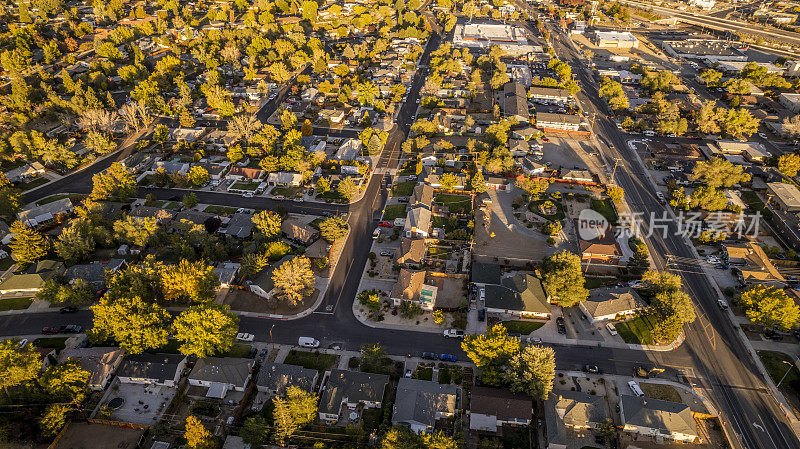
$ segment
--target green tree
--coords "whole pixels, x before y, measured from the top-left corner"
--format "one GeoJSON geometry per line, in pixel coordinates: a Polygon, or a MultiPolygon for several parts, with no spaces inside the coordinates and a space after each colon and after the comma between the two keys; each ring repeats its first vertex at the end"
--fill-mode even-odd
{"type": "Polygon", "coordinates": [[[503,378],[511,390],[517,392],[522,392],[530,396],[535,400],[546,400],[553,387],[553,382],[555,375],[555,351],[550,347],[528,345],[511,357],[508,368],[503,374],[503,378]]]}
{"type": "Polygon", "coordinates": [[[351,177],[347,177],[340,181],[337,187],[337,191],[345,200],[349,201],[355,196],[358,191],[358,189],[351,177]]]}
{"type": "Polygon", "coordinates": [[[131,173],[125,167],[120,164],[115,162],[105,171],[92,176],[93,188],[89,198],[96,201],[104,200],[125,201],[136,193],[136,184],[135,179],[131,173]]]}
{"type": "Polygon", "coordinates": [[[329,178],[322,175],[317,181],[315,188],[318,194],[325,194],[331,190],[331,182],[329,178]]]}
{"type": "Polygon", "coordinates": [[[208,171],[204,168],[200,166],[192,166],[187,174],[187,177],[190,182],[197,186],[204,184],[209,181],[210,177],[208,171]]]}
{"type": "Polygon", "coordinates": [[[444,173],[441,177],[440,181],[443,187],[447,189],[452,189],[458,182],[458,178],[455,174],[451,173],[444,173]]]}
{"type": "Polygon", "coordinates": [[[123,349],[132,354],[137,354],[149,349],[156,349],[166,345],[168,338],[168,324],[171,318],[168,312],[154,303],[147,302],[138,296],[122,297],[111,299],[107,293],[92,309],[94,316],[93,327],[88,333],[90,338],[96,342],[104,342],[112,337],[123,349]]]}
{"type": "Polygon", "coordinates": [[[211,266],[202,261],[190,262],[184,259],[177,264],[165,266],[161,273],[161,283],[163,296],[166,301],[188,301],[194,303],[199,303],[211,301],[219,284],[219,278],[211,266]]]}
{"type": "Polygon", "coordinates": [[[200,358],[209,357],[227,351],[231,348],[239,326],[239,318],[231,312],[227,305],[207,304],[193,306],[179,314],[172,325],[175,338],[182,343],[179,349],[185,356],[193,354],[200,358]]]}
{"type": "Polygon", "coordinates": [[[690,196],[689,201],[689,207],[698,207],[698,208],[709,211],[717,211],[725,209],[727,207],[728,201],[724,194],[720,191],[708,186],[702,186],[695,189],[690,196]]]}
{"type": "Polygon", "coordinates": [[[21,195],[17,189],[16,190],[4,174],[0,174],[0,215],[7,217],[13,217],[19,210],[22,204],[21,195]]]}
{"type": "Polygon", "coordinates": [[[723,74],[716,70],[712,69],[708,69],[701,72],[700,76],[709,87],[714,87],[718,85],[721,78],[723,74]]]}
{"type": "Polygon", "coordinates": [[[727,134],[735,138],[749,137],[750,136],[757,131],[760,121],[760,120],[752,115],[747,109],[741,108],[737,109],[730,109],[727,111],[721,124],[723,130],[727,134]]]}
{"type": "Polygon", "coordinates": [[[320,234],[324,239],[332,243],[347,234],[348,226],[347,222],[340,216],[332,216],[326,218],[319,224],[320,234]]]}
{"type": "Polygon", "coordinates": [[[6,392],[8,388],[25,384],[34,380],[38,377],[41,367],[41,361],[38,352],[34,350],[33,345],[27,345],[21,349],[18,347],[19,341],[11,339],[0,341],[0,384],[6,392]]]}
{"type": "Polygon", "coordinates": [[[187,448],[192,449],[212,449],[216,447],[216,441],[211,433],[196,416],[191,415],[186,418],[184,437],[186,441],[187,448]]]}
{"type": "Polygon", "coordinates": [[[787,177],[791,178],[795,177],[800,169],[800,155],[793,153],[782,154],[778,159],[778,169],[780,173],[787,177]]]}
{"type": "Polygon", "coordinates": [[[621,187],[617,186],[609,186],[607,190],[608,195],[615,203],[620,204],[624,197],[624,191],[621,187]]]}
{"type": "Polygon", "coordinates": [[[386,366],[387,354],[386,350],[382,345],[375,343],[377,344],[363,344],[361,347],[361,353],[360,370],[364,372],[377,373],[387,373],[387,364],[386,366]]]}
{"type": "Polygon", "coordinates": [[[744,172],[742,165],[735,165],[726,159],[721,157],[715,157],[710,160],[698,162],[693,169],[693,178],[702,181],[710,188],[728,187],[750,180],[750,175],[744,172]]]}
{"type": "Polygon", "coordinates": [[[484,193],[486,190],[486,185],[485,180],[482,174],[481,170],[477,170],[475,174],[471,180],[470,186],[476,194],[484,193]]]}
{"type": "Polygon", "coordinates": [[[716,101],[710,101],[703,104],[697,114],[696,121],[697,127],[700,132],[707,134],[715,134],[720,132],[721,130],[719,123],[720,117],[721,119],[722,110],[716,107],[716,101]]]}
{"type": "Polygon", "coordinates": [[[63,428],[67,422],[67,416],[73,409],[73,407],[67,404],[49,404],[39,420],[39,427],[44,437],[49,439],[56,436],[63,428]]]}
{"type": "Polygon", "coordinates": [[[486,375],[482,375],[482,379],[487,383],[494,385],[499,384],[500,378],[500,368],[505,365],[520,348],[519,342],[515,339],[509,338],[506,328],[501,324],[497,324],[488,329],[485,334],[479,334],[469,335],[462,341],[461,346],[468,356],[486,375]]]}
{"type": "Polygon", "coordinates": [[[517,187],[533,197],[536,198],[547,190],[549,186],[549,182],[547,179],[539,178],[535,178],[531,176],[522,176],[517,179],[515,183],[517,187]]]}
{"type": "Polygon", "coordinates": [[[306,119],[303,123],[301,129],[301,134],[304,136],[309,136],[313,135],[313,126],[310,120],[306,119]]]}
{"type": "Polygon", "coordinates": [[[773,286],[766,287],[759,285],[754,285],[743,292],[739,301],[744,309],[747,316],[752,322],[770,328],[778,328],[784,330],[792,329],[800,323],[800,309],[790,297],[783,290],[773,286]]]}
{"type": "Polygon", "coordinates": [[[10,227],[10,231],[15,237],[9,245],[14,260],[23,267],[39,260],[46,256],[49,250],[49,243],[42,234],[28,227],[20,221],[16,221],[10,227]]]}
{"type": "Polygon", "coordinates": [[[390,429],[384,436],[380,448],[383,449],[426,449],[419,436],[412,431],[408,426],[396,425],[390,429]]]}
{"type": "Polygon", "coordinates": [[[273,211],[262,211],[253,215],[251,219],[256,228],[268,239],[273,238],[279,235],[281,231],[282,219],[281,215],[273,211]]]}
{"type": "Polygon", "coordinates": [[[613,81],[606,77],[604,77],[601,82],[601,86],[599,90],[599,93],[601,97],[605,98],[611,108],[616,111],[626,109],[630,106],[625,92],[620,83],[613,81]]]}
{"type": "Polygon", "coordinates": [[[85,394],[90,373],[81,367],[80,363],[76,360],[68,359],[66,362],[49,366],[43,375],[39,378],[39,383],[43,390],[50,396],[57,401],[66,402],[81,401],[85,394]]]}
{"type": "Polygon", "coordinates": [[[66,261],[74,263],[84,259],[95,250],[95,240],[89,233],[87,228],[91,225],[80,218],[72,221],[68,227],[63,228],[58,240],[54,245],[57,254],[66,261]]]}
{"type": "Polygon", "coordinates": [[[585,279],[582,272],[581,263],[579,256],[565,250],[548,257],[544,262],[543,267],[544,274],[543,279],[543,285],[547,293],[562,307],[571,307],[587,299],[588,295],[588,291],[585,287],[585,279]]]}
{"type": "Polygon", "coordinates": [[[272,276],[273,283],[276,290],[276,296],[280,299],[285,301],[291,306],[295,306],[304,300],[303,299],[313,293],[315,282],[314,274],[311,269],[310,260],[304,256],[299,256],[284,262],[275,269],[272,276]]]}
{"type": "Polygon", "coordinates": [[[288,403],[283,399],[279,397],[274,397],[273,402],[274,406],[273,411],[273,419],[275,430],[275,436],[279,443],[283,446],[286,440],[292,436],[299,426],[292,418],[290,409],[288,403]]]}
{"type": "Polygon", "coordinates": [[[254,447],[261,447],[269,441],[270,431],[270,425],[264,417],[260,415],[256,415],[246,419],[239,433],[245,443],[252,445],[254,447]]]}
{"type": "Polygon", "coordinates": [[[147,245],[159,230],[158,220],[153,217],[138,218],[137,217],[126,216],[114,222],[113,227],[115,238],[120,242],[141,247],[147,245]]]}
{"type": "Polygon", "coordinates": [[[195,192],[191,192],[187,195],[183,195],[182,200],[183,207],[189,209],[196,207],[198,203],[198,199],[195,192]]]}

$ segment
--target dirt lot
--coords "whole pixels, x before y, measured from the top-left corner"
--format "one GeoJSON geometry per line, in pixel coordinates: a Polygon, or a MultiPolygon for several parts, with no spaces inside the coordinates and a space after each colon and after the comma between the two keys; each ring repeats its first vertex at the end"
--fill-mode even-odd
{"type": "Polygon", "coordinates": [[[255,312],[275,314],[296,314],[312,306],[321,292],[315,289],[314,293],[310,296],[306,298],[299,304],[293,307],[288,305],[282,301],[269,301],[247,290],[237,290],[232,290],[225,298],[224,303],[230,306],[232,310],[255,312]]]}
{"type": "Polygon", "coordinates": [[[132,449],[136,448],[145,430],[126,428],[122,428],[114,426],[99,424],[79,423],[73,422],[69,426],[63,436],[54,448],[61,449],[117,448],[124,449],[132,449]]]}
{"type": "Polygon", "coordinates": [[[490,212],[491,220],[487,222],[482,211],[476,211],[474,238],[476,244],[473,250],[477,260],[484,262],[493,262],[495,258],[499,260],[508,260],[510,264],[521,265],[536,261],[540,261],[555,252],[555,248],[549,246],[544,242],[527,236],[519,232],[511,231],[494,212],[490,212]]]}

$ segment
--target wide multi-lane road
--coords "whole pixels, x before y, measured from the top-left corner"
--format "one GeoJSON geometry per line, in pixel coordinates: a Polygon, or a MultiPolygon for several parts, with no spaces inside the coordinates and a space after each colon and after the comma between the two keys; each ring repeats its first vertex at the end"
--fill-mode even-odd
{"type": "MultiPolygon", "coordinates": [[[[694,300],[698,319],[685,327],[686,339],[680,352],[689,356],[688,367],[692,367],[701,379],[702,387],[711,395],[729,427],[740,439],[743,446],[752,449],[796,448],[800,446],[784,415],[765,383],[751,356],[745,348],[727,316],[717,305],[718,294],[708,278],[697,265],[675,270],[683,279],[683,284],[694,300]]],[[[579,69],[585,65],[566,35],[554,30],[552,34],[556,52],[560,58],[571,65],[579,78],[583,89],[578,98],[584,112],[595,115],[594,132],[608,147],[604,149],[606,160],[620,160],[614,181],[624,189],[627,201],[633,211],[643,214],[642,232],[649,234],[650,216],[655,217],[659,227],[646,239],[657,268],[662,270],[667,269],[667,256],[691,259],[697,258],[689,243],[678,232],[677,225],[655,195],[654,186],[645,172],[638,156],[628,145],[628,138],[606,114],[607,107],[602,101],[597,91],[597,85],[588,71],[579,69]]],[[[674,352],[652,355],[666,365],[672,364],[678,354],[674,352]]]]}

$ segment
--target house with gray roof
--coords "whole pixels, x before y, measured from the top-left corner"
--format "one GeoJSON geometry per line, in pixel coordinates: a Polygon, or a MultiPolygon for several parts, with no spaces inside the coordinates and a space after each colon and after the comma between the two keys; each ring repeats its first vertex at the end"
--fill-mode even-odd
{"type": "Polygon", "coordinates": [[[0,284],[0,294],[19,293],[27,293],[34,294],[38,292],[47,281],[64,273],[64,265],[61,261],[47,260],[42,260],[30,266],[23,272],[13,273],[4,279],[0,284]]]}
{"type": "Polygon", "coordinates": [[[393,407],[392,424],[396,425],[400,424],[408,426],[416,433],[425,432],[431,432],[437,420],[449,417],[455,413],[458,393],[457,388],[452,385],[445,385],[429,381],[404,377],[399,380],[397,388],[396,401],[393,407]]]}
{"type": "Polygon", "coordinates": [[[685,442],[693,442],[699,437],[691,410],[686,404],[629,395],[622,395],[620,403],[620,417],[624,426],[623,431],[652,437],[685,442]]]}
{"type": "Polygon", "coordinates": [[[593,322],[605,321],[619,319],[633,315],[647,308],[647,304],[633,288],[627,287],[608,287],[606,288],[599,288],[590,290],[588,299],[580,303],[579,306],[585,315],[593,322]]]}
{"type": "Polygon", "coordinates": [[[409,210],[407,213],[404,229],[405,236],[408,238],[426,238],[429,236],[431,225],[431,212],[427,207],[419,206],[409,210]]]}
{"type": "Polygon", "coordinates": [[[184,233],[195,226],[202,226],[206,232],[211,233],[216,232],[220,228],[221,221],[216,214],[192,210],[185,210],[176,214],[172,226],[173,230],[184,233]]]}
{"type": "Polygon", "coordinates": [[[318,410],[320,419],[328,423],[334,423],[339,420],[342,409],[355,408],[360,404],[365,408],[377,408],[381,406],[386,387],[389,381],[389,376],[385,375],[333,369],[330,374],[322,392],[318,410]]]}
{"type": "Polygon", "coordinates": [[[243,392],[252,375],[253,360],[248,358],[227,358],[210,357],[198,359],[188,377],[189,385],[208,388],[206,397],[223,399],[229,391],[243,392]]]}
{"type": "Polygon", "coordinates": [[[500,284],[502,277],[502,265],[496,264],[473,261],[471,265],[471,282],[477,286],[480,287],[490,284],[500,284]]]}
{"type": "Polygon", "coordinates": [[[293,386],[297,387],[312,393],[318,379],[318,374],[317,370],[309,369],[299,366],[280,363],[267,363],[261,367],[256,382],[257,390],[263,392],[267,392],[273,395],[282,396],[285,394],[288,387],[293,386]]]}
{"type": "Polygon", "coordinates": [[[69,215],[74,211],[74,206],[69,198],[64,198],[38,206],[34,206],[24,209],[16,214],[18,219],[30,227],[34,227],[53,220],[61,216],[69,215]]]}
{"type": "Polygon", "coordinates": [[[476,386],[471,390],[470,411],[470,429],[478,431],[497,432],[505,425],[518,426],[526,426],[530,424],[533,412],[533,404],[531,398],[521,394],[513,393],[506,389],[489,388],[476,386]]]}
{"type": "Polygon", "coordinates": [[[239,271],[241,264],[233,262],[219,262],[214,268],[214,272],[218,275],[220,282],[220,287],[229,287],[234,281],[239,271]]]}
{"type": "Polygon", "coordinates": [[[489,284],[485,286],[485,306],[487,313],[491,313],[517,316],[523,318],[540,318],[549,319],[551,313],[549,299],[543,288],[541,281],[533,275],[520,273],[515,275],[502,278],[499,285],[489,284]]]}
{"type": "Polygon", "coordinates": [[[113,258],[106,261],[96,261],[86,264],[75,265],[66,269],[64,276],[69,283],[73,283],[80,278],[96,287],[102,287],[105,285],[107,272],[114,273],[123,268],[127,264],[124,259],[113,258]]]}
{"type": "Polygon", "coordinates": [[[224,228],[220,232],[242,239],[249,238],[252,234],[254,227],[252,220],[253,215],[244,213],[236,213],[228,218],[224,228]]]}
{"type": "Polygon", "coordinates": [[[143,353],[126,357],[117,372],[117,376],[122,383],[137,384],[152,384],[161,386],[174,387],[176,386],[185,368],[186,362],[186,357],[179,354],[155,354],[143,353]]]}
{"type": "Polygon", "coordinates": [[[104,390],[109,381],[122,362],[124,355],[124,350],[120,348],[108,347],[93,347],[89,348],[65,348],[58,354],[58,363],[64,363],[70,359],[77,360],[82,368],[90,374],[87,384],[89,388],[95,391],[100,391],[104,390]]]}
{"type": "Polygon", "coordinates": [[[250,290],[257,295],[267,299],[271,299],[274,289],[274,283],[272,279],[273,272],[277,267],[290,260],[295,256],[291,255],[287,255],[277,262],[262,270],[250,284],[250,290]]]}
{"type": "Polygon", "coordinates": [[[413,207],[422,206],[430,209],[433,201],[434,191],[433,187],[429,185],[425,184],[418,184],[413,190],[409,200],[409,207],[413,207]]]}
{"type": "Polygon", "coordinates": [[[608,417],[605,399],[600,396],[590,395],[584,392],[578,391],[559,391],[554,395],[554,407],[557,414],[560,419],[566,427],[574,429],[588,429],[595,428],[608,417]]]}
{"type": "Polygon", "coordinates": [[[515,118],[521,123],[525,123],[530,121],[530,114],[527,101],[527,93],[525,90],[525,86],[520,83],[514,82],[508,82],[503,87],[503,100],[501,103],[505,117],[511,117],[515,118]]]}
{"type": "Polygon", "coordinates": [[[319,231],[318,231],[309,225],[298,219],[290,217],[281,222],[281,231],[283,232],[287,239],[295,241],[303,244],[308,245],[319,236],[319,231]]]}

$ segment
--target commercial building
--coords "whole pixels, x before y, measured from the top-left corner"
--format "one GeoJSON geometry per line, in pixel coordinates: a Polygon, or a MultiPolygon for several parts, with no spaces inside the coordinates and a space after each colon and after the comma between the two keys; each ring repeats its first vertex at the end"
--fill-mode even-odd
{"type": "Polygon", "coordinates": [[[561,114],[538,112],[535,114],[537,128],[544,130],[569,131],[577,131],[580,129],[582,121],[581,116],[577,115],[561,114]]]}
{"type": "Polygon", "coordinates": [[[564,89],[545,87],[533,87],[529,89],[530,99],[536,102],[551,104],[565,105],[569,103],[572,97],[568,91],[564,89]]]}
{"type": "Polygon", "coordinates": [[[747,61],[747,56],[731,45],[728,41],[705,39],[687,39],[678,41],[663,41],[662,46],[667,53],[674,57],[701,59],[709,62],[732,61],[747,61]]]}
{"type": "Polygon", "coordinates": [[[790,212],[800,212],[800,191],[793,185],[780,182],[772,182],[767,183],[768,193],[768,200],[772,203],[776,203],[783,210],[790,212]]]}
{"type": "Polygon", "coordinates": [[[487,24],[472,23],[468,24],[459,24],[455,26],[453,42],[455,47],[488,48],[496,45],[510,55],[520,55],[529,53],[534,51],[534,46],[529,43],[524,28],[506,24],[487,24]]]}
{"type": "Polygon", "coordinates": [[[606,31],[595,31],[594,42],[599,48],[618,48],[625,49],[638,48],[639,42],[637,38],[630,32],[606,31]]]}

